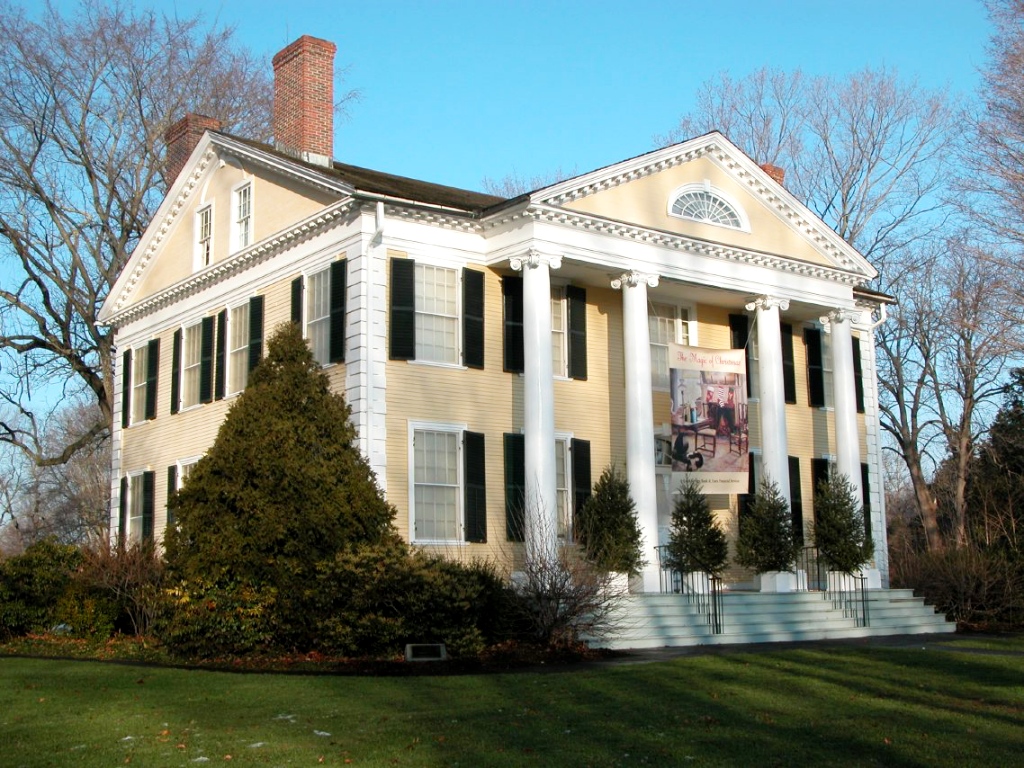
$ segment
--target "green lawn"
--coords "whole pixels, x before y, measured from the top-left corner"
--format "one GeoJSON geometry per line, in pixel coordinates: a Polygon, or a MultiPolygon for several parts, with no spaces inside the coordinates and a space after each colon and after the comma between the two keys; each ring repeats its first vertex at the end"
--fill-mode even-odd
{"type": "Polygon", "coordinates": [[[476,766],[1008,766],[1024,764],[1024,638],[979,653],[956,650],[956,642],[906,648],[780,649],[762,653],[728,653],[683,657],[671,662],[568,671],[449,677],[377,678],[227,673],[50,660],[0,658],[0,766],[193,766],[207,763],[251,765],[476,766]]]}

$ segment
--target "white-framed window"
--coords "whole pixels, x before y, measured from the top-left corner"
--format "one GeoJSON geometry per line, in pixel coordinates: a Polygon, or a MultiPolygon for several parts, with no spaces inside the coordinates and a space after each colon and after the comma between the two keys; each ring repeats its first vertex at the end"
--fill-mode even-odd
{"type": "Polygon", "coordinates": [[[322,365],[327,365],[330,361],[330,312],[331,272],[328,268],[307,276],[305,298],[306,337],[309,341],[315,359],[322,365]]]}
{"type": "Polygon", "coordinates": [[[749,383],[750,401],[759,402],[760,395],[759,384],[759,340],[757,322],[751,323],[748,337],[749,363],[747,374],[749,383]]]}
{"type": "Polygon", "coordinates": [[[822,368],[824,388],[824,400],[826,409],[834,409],[833,372],[832,333],[822,331],[821,336],[822,368]]]}
{"type": "Polygon", "coordinates": [[[420,361],[450,364],[459,364],[459,271],[455,269],[424,264],[417,262],[415,268],[415,360],[420,361]]]}
{"type": "Polygon", "coordinates": [[[564,286],[552,286],[551,290],[552,370],[555,376],[564,377],[568,375],[568,328],[567,305],[564,286]]]}
{"type": "Polygon", "coordinates": [[[694,313],[692,307],[673,304],[650,302],[649,307],[649,327],[651,358],[652,386],[656,389],[669,390],[669,345],[673,343],[687,346],[696,344],[694,313]]]}
{"type": "Polygon", "coordinates": [[[149,349],[148,344],[132,349],[132,380],[131,405],[131,424],[141,423],[146,420],[146,411],[149,349]]]}
{"type": "Polygon", "coordinates": [[[249,365],[249,303],[229,309],[228,330],[228,371],[227,394],[231,395],[240,392],[246,388],[249,365]]]}
{"type": "Polygon", "coordinates": [[[201,361],[202,339],[202,322],[184,328],[182,340],[181,375],[181,407],[186,408],[200,404],[201,361]]]}
{"type": "Polygon", "coordinates": [[[557,536],[569,543],[574,540],[573,521],[572,477],[570,464],[571,456],[571,436],[563,435],[556,435],[554,450],[556,485],[557,526],[557,536]]]}
{"type": "Polygon", "coordinates": [[[144,472],[138,472],[127,475],[127,499],[125,521],[128,529],[124,532],[124,539],[126,543],[136,543],[141,541],[143,537],[145,496],[144,491],[144,472]]]}
{"type": "Polygon", "coordinates": [[[233,194],[233,209],[232,213],[233,225],[233,250],[238,250],[248,247],[252,241],[252,215],[253,195],[251,182],[245,182],[235,187],[233,194]]]}
{"type": "Polygon", "coordinates": [[[410,427],[411,441],[411,465],[412,507],[411,512],[412,540],[419,542],[456,542],[463,540],[462,501],[462,476],[461,445],[464,426],[441,424],[421,424],[411,423],[410,427]]]}
{"type": "Polygon", "coordinates": [[[213,209],[212,204],[208,204],[196,210],[195,221],[195,251],[194,268],[198,270],[212,263],[213,209]]]}
{"type": "Polygon", "coordinates": [[[201,457],[196,456],[181,460],[177,462],[178,468],[177,472],[178,480],[177,486],[179,490],[185,486],[188,478],[201,457]]]}
{"type": "Polygon", "coordinates": [[[701,183],[688,184],[676,189],[669,198],[669,215],[679,218],[749,232],[749,222],[743,209],[723,191],[711,185],[709,179],[701,183]]]}

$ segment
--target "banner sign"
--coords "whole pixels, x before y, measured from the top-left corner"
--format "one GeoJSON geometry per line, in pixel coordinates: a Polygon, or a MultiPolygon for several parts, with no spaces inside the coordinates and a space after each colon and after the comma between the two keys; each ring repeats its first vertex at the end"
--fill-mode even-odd
{"type": "Polygon", "coordinates": [[[672,344],[669,349],[671,408],[673,486],[678,486],[685,472],[699,480],[705,494],[742,494],[748,492],[748,475],[749,463],[747,377],[744,349],[727,350],[692,347],[672,344]]]}

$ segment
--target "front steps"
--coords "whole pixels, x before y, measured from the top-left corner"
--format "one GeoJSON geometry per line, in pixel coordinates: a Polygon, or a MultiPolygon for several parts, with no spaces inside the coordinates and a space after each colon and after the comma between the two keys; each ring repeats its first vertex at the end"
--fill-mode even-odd
{"type": "Polygon", "coordinates": [[[618,610],[615,630],[606,637],[589,641],[592,647],[619,649],[656,648],[670,646],[713,645],[821,640],[878,636],[954,632],[956,627],[909,590],[879,590],[867,591],[869,626],[858,627],[855,619],[847,617],[819,592],[766,593],[729,591],[723,592],[722,633],[713,634],[705,617],[680,594],[641,594],[628,596],[618,610]]]}

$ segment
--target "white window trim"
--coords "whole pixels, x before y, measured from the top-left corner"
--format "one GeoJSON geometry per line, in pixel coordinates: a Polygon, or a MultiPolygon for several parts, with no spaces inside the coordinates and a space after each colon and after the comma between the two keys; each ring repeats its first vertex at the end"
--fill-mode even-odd
{"type": "MultiPolygon", "coordinates": [[[[648,304],[648,318],[650,317],[651,305],[658,304],[673,307],[676,313],[673,342],[682,346],[683,326],[686,325],[686,346],[699,346],[697,335],[696,303],[690,302],[682,302],[670,299],[662,299],[658,297],[650,297],[648,304]],[[681,320],[681,310],[686,312],[686,320],[681,320]]],[[[666,392],[670,391],[670,386],[655,386],[652,381],[652,390],[666,392]]]]}
{"type": "Polygon", "coordinates": [[[200,396],[200,391],[202,384],[202,327],[203,317],[191,323],[186,323],[181,326],[181,356],[179,362],[179,404],[178,402],[179,412],[184,412],[198,408],[203,405],[200,396]],[[186,347],[188,339],[188,332],[189,328],[195,328],[199,337],[199,349],[197,366],[200,371],[196,385],[196,403],[186,404],[185,394],[186,370],[186,347]]]}
{"type": "Polygon", "coordinates": [[[186,467],[194,467],[205,454],[200,454],[180,459],[175,462],[176,468],[176,476],[177,490],[180,490],[183,486],[183,472],[186,467]]]}
{"type": "Polygon", "coordinates": [[[148,361],[149,347],[148,342],[132,347],[130,380],[129,409],[129,427],[146,423],[145,412],[145,402],[148,391],[148,361]],[[142,398],[138,397],[138,389],[136,383],[136,374],[139,370],[138,359],[139,350],[145,350],[147,360],[146,368],[143,372],[142,398]],[[136,409],[141,407],[142,416],[136,419],[136,409]]]}
{"type": "Polygon", "coordinates": [[[409,420],[408,425],[407,443],[408,459],[408,530],[410,543],[422,545],[467,546],[465,539],[465,517],[464,500],[465,484],[463,450],[463,435],[468,429],[468,425],[464,423],[417,421],[409,420]],[[446,432],[457,433],[457,493],[458,513],[456,539],[420,539],[415,536],[415,489],[416,485],[415,468],[415,451],[414,440],[416,431],[446,432]]]}
{"type": "Polygon", "coordinates": [[[252,179],[247,179],[234,185],[231,190],[230,233],[231,252],[235,253],[251,246],[255,241],[254,233],[255,197],[254,185],[252,179]],[[239,226],[238,211],[241,190],[247,187],[249,188],[249,211],[247,232],[248,244],[242,245],[241,231],[239,226]]]}
{"type": "MultiPolygon", "coordinates": [[[[569,360],[569,330],[568,303],[565,289],[569,285],[569,281],[552,280],[550,286],[551,292],[558,291],[560,295],[561,327],[562,365],[557,371],[553,363],[552,367],[554,380],[571,380],[568,374],[569,360]]],[[[555,335],[554,327],[552,322],[552,339],[555,335]]]]}
{"type": "Polygon", "coordinates": [[[125,522],[126,530],[122,532],[123,539],[126,544],[141,542],[143,537],[143,510],[139,508],[137,516],[135,512],[134,496],[137,488],[140,500],[143,492],[142,479],[147,470],[138,470],[125,474],[128,480],[127,495],[125,502],[125,522]],[[138,534],[134,536],[132,522],[133,518],[138,518],[139,529],[138,534]]]}
{"type": "Polygon", "coordinates": [[[246,368],[248,364],[248,338],[251,334],[251,329],[248,328],[249,316],[249,299],[243,302],[226,306],[228,326],[225,333],[226,351],[225,392],[225,398],[234,397],[244,391],[244,386],[239,388],[232,375],[232,351],[245,350],[246,368]],[[234,328],[233,313],[240,309],[245,313],[247,329],[246,337],[242,347],[232,348],[232,335],[234,328]]]}
{"type": "MultiPolygon", "coordinates": [[[[572,442],[574,438],[574,433],[556,431],[554,435],[555,444],[561,442],[564,443],[564,467],[566,502],[565,514],[566,518],[566,536],[558,534],[558,538],[567,543],[575,542],[574,530],[572,529],[573,505],[574,500],[573,487],[573,469],[572,442]]],[[[556,528],[560,528],[561,520],[556,520],[556,528]]],[[[552,445],[553,457],[556,445],[552,445]]],[[[559,490],[556,486],[556,495],[559,490]]]]}
{"type": "Polygon", "coordinates": [[[196,210],[194,216],[193,243],[194,247],[193,260],[193,272],[197,272],[212,264],[215,244],[215,217],[214,202],[210,201],[199,206],[196,210]],[[209,265],[205,261],[201,238],[201,217],[204,211],[208,211],[210,220],[209,255],[209,265]]]}
{"type": "Polygon", "coordinates": [[[735,231],[747,233],[751,232],[749,219],[745,211],[732,196],[715,186],[711,184],[710,180],[706,179],[702,182],[689,183],[676,188],[668,197],[666,212],[670,217],[684,221],[705,224],[735,231]],[[711,221],[703,221],[679,215],[672,210],[675,203],[680,196],[692,192],[706,192],[721,199],[731,207],[740,221],[740,226],[736,227],[711,221]]]}
{"type": "MultiPolygon", "coordinates": [[[[416,358],[407,362],[440,367],[459,369],[467,369],[462,362],[464,349],[463,328],[464,321],[463,292],[464,271],[465,266],[438,260],[437,259],[414,259],[415,264],[414,271],[421,266],[451,271],[455,273],[455,361],[438,361],[421,359],[418,346],[420,342],[418,333],[416,340],[416,358]]],[[[414,325],[418,315],[442,316],[435,313],[428,313],[417,308],[414,301],[414,325]]],[[[414,286],[419,278],[414,274],[414,286]]]]}

